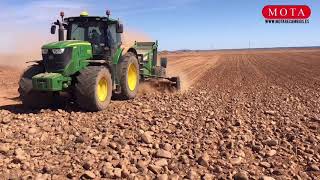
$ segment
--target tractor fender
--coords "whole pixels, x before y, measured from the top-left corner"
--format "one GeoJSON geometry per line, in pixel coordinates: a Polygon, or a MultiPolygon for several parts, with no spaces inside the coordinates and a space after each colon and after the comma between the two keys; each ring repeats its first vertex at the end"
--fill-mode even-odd
{"type": "Polygon", "coordinates": [[[138,52],[134,47],[130,47],[132,48],[128,48],[130,49],[126,52],[130,52],[134,54],[135,54],[135,55],[137,59],[139,64],[140,64],[141,60],[142,62],[143,57],[140,57],[139,59],[138,52]]]}
{"type": "Polygon", "coordinates": [[[131,47],[127,52],[131,52],[135,54],[138,59],[138,54],[135,48],[131,47]]]}
{"type": "Polygon", "coordinates": [[[118,48],[113,56],[113,59],[112,60],[114,65],[118,64],[120,59],[121,59],[121,57],[123,53],[124,48],[118,48]]]}
{"type": "MultiPolygon", "coordinates": [[[[118,64],[122,56],[123,54],[124,56],[123,50],[124,52],[124,48],[118,48],[116,52],[113,57],[113,64],[118,64]]],[[[136,58],[137,56],[138,62],[139,60],[137,50],[135,48],[131,47],[132,48],[129,48],[127,52],[131,52],[131,53],[135,54],[136,58]]]]}

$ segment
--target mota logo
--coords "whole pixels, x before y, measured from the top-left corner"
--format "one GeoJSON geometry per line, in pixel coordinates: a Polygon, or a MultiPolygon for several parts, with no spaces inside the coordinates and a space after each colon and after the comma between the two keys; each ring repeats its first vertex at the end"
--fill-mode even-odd
{"type": "Polygon", "coordinates": [[[268,5],[263,8],[262,13],[262,14],[266,20],[266,23],[308,23],[309,21],[308,19],[311,15],[311,9],[306,5],[268,5]]]}

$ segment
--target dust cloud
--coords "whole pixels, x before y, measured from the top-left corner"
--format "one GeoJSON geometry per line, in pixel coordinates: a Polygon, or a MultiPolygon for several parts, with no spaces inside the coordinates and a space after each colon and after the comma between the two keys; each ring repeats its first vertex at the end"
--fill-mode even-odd
{"type": "Polygon", "coordinates": [[[130,29],[129,30],[123,33],[122,38],[122,47],[124,48],[124,52],[130,48],[134,43],[136,41],[153,41],[151,37],[145,33],[130,29]]]}
{"type": "Polygon", "coordinates": [[[39,60],[41,59],[41,46],[46,43],[52,41],[56,40],[56,36],[44,35],[45,34],[35,32],[30,30],[30,32],[25,32],[19,31],[13,32],[14,36],[11,37],[11,41],[10,45],[13,47],[8,48],[11,50],[4,51],[0,51],[0,66],[6,66],[13,67],[21,69],[22,69],[29,65],[26,62],[30,61],[39,60]]]}
{"type": "MultiPolygon", "coordinates": [[[[41,46],[46,43],[58,40],[56,35],[45,34],[44,32],[38,32],[29,30],[31,31],[19,31],[13,32],[14,36],[10,37],[11,39],[10,48],[5,48],[11,50],[7,51],[0,51],[0,66],[8,66],[18,68],[24,68],[29,65],[25,62],[39,60],[41,59],[41,46]]],[[[126,49],[124,52],[130,48],[134,43],[136,41],[151,41],[151,37],[144,33],[129,29],[129,30],[122,35],[123,41],[122,47],[126,49]]]]}

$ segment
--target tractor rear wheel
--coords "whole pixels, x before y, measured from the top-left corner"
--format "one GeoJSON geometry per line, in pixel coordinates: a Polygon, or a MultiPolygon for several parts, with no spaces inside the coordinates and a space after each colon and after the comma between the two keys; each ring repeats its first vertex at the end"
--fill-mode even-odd
{"type": "Polygon", "coordinates": [[[85,69],[81,71],[77,77],[77,81],[75,85],[75,91],[76,101],[79,106],[80,107],[85,110],[92,111],[99,111],[107,108],[110,102],[112,94],[112,82],[111,75],[108,69],[104,67],[100,66],[90,66],[85,69]]]}
{"type": "Polygon", "coordinates": [[[23,73],[19,82],[19,86],[18,91],[20,95],[20,99],[21,99],[23,105],[29,108],[34,108],[38,109],[43,108],[47,108],[54,104],[54,100],[53,93],[51,92],[44,92],[36,91],[32,90],[32,77],[36,75],[44,72],[44,68],[42,66],[38,65],[34,65],[30,67],[23,73]]]}
{"type": "Polygon", "coordinates": [[[138,91],[139,81],[139,76],[140,78],[139,71],[139,67],[138,60],[134,53],[130,52],[127,52],[122,58],[120,62],[120,71],[119,69],[121,92],[121,98],[124,99],[132,99],[136,97],[138,91]]]}

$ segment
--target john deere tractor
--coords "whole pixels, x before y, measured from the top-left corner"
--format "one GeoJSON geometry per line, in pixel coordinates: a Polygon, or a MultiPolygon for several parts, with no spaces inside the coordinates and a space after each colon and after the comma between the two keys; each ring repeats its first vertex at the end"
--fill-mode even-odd
{"type": "Polygon", "coordinates": [[[178,90],[180,87],[180,82],[179,77],[168,78],[165,73],[167,62],[166,58],[161,59],[160,66],[157,65],[157,54],[158,42],[136,42],[125,52],[121,45],[121,33],[123,33],[123,25],[117,20],[110,18],[110,14],[107,10],[107,16],[102,17],[96,16],[90,16],[85,11],[78,17],[64,18],[64,12],[61,13],[61,19],[54,22],[51,28],[51,33],[55,34],[57,26],[59,41],[42,45],[42,60],[37,61],[24,72],[19,83],[19,91],[22,102],[25,106],[32,108],[46,108],[57,103],[57,99],[63,94],[67,94],[72,95],[70,99],[77,103],[82,109],[90,111],[97,111],[105,109],[110,102],[111,96],[116,94],[123,99],[131,99],[136,97],[140,81],[157,78],[169,80],[178,90]]]}

